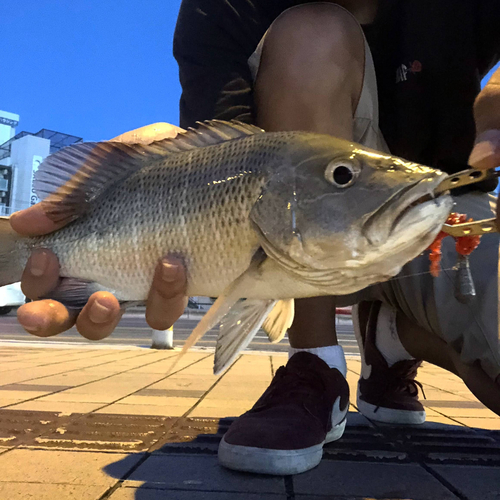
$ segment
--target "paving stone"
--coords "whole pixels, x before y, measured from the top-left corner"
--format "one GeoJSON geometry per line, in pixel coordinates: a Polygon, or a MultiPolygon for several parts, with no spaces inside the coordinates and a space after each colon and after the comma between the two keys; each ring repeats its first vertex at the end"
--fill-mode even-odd
{"type": "Polygon", "coordinates": [[[496,418],[500,419],[495,413],[485,407],[476,405],[474,401],[468,401],[465,403],[451,401],[449,406],[442,407],[437,405],[433,406],[432,404],[425,402],[426,410],[431,408],[434,410],[454,419],[461,420],[461,417],[490,418],[496,418]],[[454,406],[450,406],[454,403],[454,406]]]}
{"type": "Polygon", "coordinates": [[[195,408],[192,412],[190,412],[189,416],[194,417],[220,418],[233,417],[237,417],[241,415],[247,411],[253,406],[254,402],[252,402],[245,406],[228,408],[204,405],[200,405],[195,408]]]}
{"type": "Polygon", "coordinates": [[[159,499],[172,500],[286,500],[286,495],[270,494],[257,494],[226,492],[189,491],[169,490],[149,489],[146,484],[143,488],[133,488],[127,487],[118,489],[114,494],[109,497],[112,500],[155,500],[159,499]]]}
{"type": "Polygon", "coordinates": [[[435,416],[433,415],[425,419],[427,420],[424,425],[428,428],[440,429],[445,430],[453,430],[457,427],[461,429],[464,429],[464,424],[446,417],[442,416],[435,416]]]}
{"type": "Polygon", "coordinates": [[[141,454],[128,455],[117,453],[101,453],[48,450],[34,450],[16,449],[0,455],[0,484],[4,482],[47,483],[53,484],[58,483],[101,486],[111,486],[116,482],[116,478],[120,478],[134,465],[141,459],[141,454]],[[104,467],[112,472],[111,476],[105,472],[104,467]]]}
{"type": "Polygon", "coordinates": [[[346,424],[347,427],[368,427],[373,429],[374,427],[372,423],[365,416],[360,413],[351,405],[351,409],[348,414],[346,424]]]}
{"type": "Polygon", "coordinates": [[[463,495],[469,500],[500,500],[500,467],[487,467],[436,465],[429,466],[444,478],[450,483],[463,495]]]}
{"type": "Polygon", "coordinates": [[[350,497],[401,498],[416,500],[432,500],[436,499],[445,500],[456,500],[456,497],[437,480],[420,466],[411,464],[390,464],[323,460],[318,467],[305,473],[298,475],[293,478],[295,494],[312,495],[333,495],[350,497]]]}
{"type": "MultiPolygon", "coordinates": [[[[323,495],[319,496],[313,495],[295,495],[293,500],[382,500],[378,498],[369,497],[347,496],[349,497],[343,496],[339,496],[334,494],[332,495],[323,495]]],[[[383,500],[391,500],[393,499],[381,499],[383,500]]],[[[404,499],[407,500],[409,499],[404,499]]]]}
{"type": "Polygon", "coordinates": [[[500,417],[492,418],[481,418],[457,417],[457,421],[458,420],[465,425],[472,428],[484,429],[493,430],[500,430],[500,417]]]}
{"type": "Polygon", "coordinates": [[[34,400],[32,401],[22,402],[9,407],[9,410],[21,410],[39,412],[56,412],[65,414],[78,413],[85,413],[93,411],[102,406],[102,403],[63,402],[38,400],[34,400]]]}
{"type": "Polygon", "coordinates": [[[190,407],[188,404],[184,407],[180,406],[176,406],[142,405],[130,405],[118,403],[115,403],[96,411],[95,413],[105,413],[119,415],[133,415],[158,416],[179,417],[185,414],[190,407]]]}
{"type": "Polygon", "coordinates": [[[145,482],[152,487],[161,489],[196,490],[221,491],[271,493],[284,494],[285,490],[283,478],[279,477],[240,473],[223,468],[219,465],[216,457],[172,454],[165,456],[155,454],[147,459],[137,470],[133,472],[126,484],[132,486],[136,486],[140,483],[145,482]]]}
{"type": "Polygon", "coordinates": [[[100,498],[108,488],[107,486],[83,485],[53,484],[29,483],[8,483],[0,482],[0,498],[12,500],[58,500],[75,499],[96,500],[100,498]]]}

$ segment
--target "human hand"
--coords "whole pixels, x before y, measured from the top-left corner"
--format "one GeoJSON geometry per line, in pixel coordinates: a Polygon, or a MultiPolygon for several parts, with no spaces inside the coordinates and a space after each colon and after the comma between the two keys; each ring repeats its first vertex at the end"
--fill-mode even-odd
{"type": "MultiPolygon", "coordinates": [[[[95,292],[79,314],[73,313],[60,303],[53,300],[35,300],[40,297],[45,296],[59,283],[59,264],[56,255],[47,249],[38,249],[33,252],[23,273],[21,284],[24,294],[35,301],[21,306],[17,313],[19,322],[28,332],[41,337],[53,336],[69,329],[75,324],[80,334],[90,340],[100,340],[110,335],[120,320],[123,312],[117,299],[109,292],[95,292]]],[[[146,320],[153,329],[162,330],[171,326],[183,312],[187,304],[185,271],[181,262],[177,259],[164,257],[157,265],[147,301],[146,312],[146,320]]],[[[11,215],[10,220],[12,228],[22,236],[36,236],[46,234],[61,228],[65,224],[57,224],[47,217],[40,203],[11,215]]],[[[176,136],[182,129],[166,123],[157,123],[125,133],[111,140],[127,143],[140,143],[147,144],[162,139],[176,136]]]]}
{"type": "MultiPolygon", "coordinates": [[[[482,170],[492,169],[500,166],[500,68],[493,75],[487,84],[480,93],[477,98],[474,105],[474,115],[476,123],[476,128],[477,136],[475,145],[469,159],[469,163],[472,167],[482,170]]],[[[497,225],[500,230],[500,207],[497,202],[497,225]]]]}

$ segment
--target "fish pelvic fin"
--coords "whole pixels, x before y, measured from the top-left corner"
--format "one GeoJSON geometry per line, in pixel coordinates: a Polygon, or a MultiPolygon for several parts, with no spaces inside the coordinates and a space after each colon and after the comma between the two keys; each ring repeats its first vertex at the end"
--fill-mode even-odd
{"type": "Polygon", "coordinates": [[[173,138],[165,139],[148,144],[128,144],[112,141],[79,143],[68,146],[49,156],[44,160],[35,174],[34,183],[34,191],[42,201],[42,206],[47,217],[57,223],[67,223],[78,218],[89,210],[90,204],[152,161],[174,154],[242,138],[259,133],[263,133],[262,129],[238,121],[229,122],[214,120],[198,124],[198,129],[191,128],[173,138]]]}
{"type": "Polygon", "coordinates": [[[220,326],[220,331],[217,340],[214,364],[214,374],[218,375],[227,369],[236,359],[241,350],[245,349],[252,340],[262,325],[268,314],[272,311],[276,304],[276,300],[240,300],[231,310],[226,316],[220,326]]]}
{"type": "Polygon", "coordinates": [[[267,334],[271,343],[277,343],[281,341],[292,324],[294,317],[294,299],[290,299],[286,300],[279,300],[264,321],[262,327],[267,334]]]}
{"type": "Polygon", "coordinates": [[[11,227],[8,217],[1,216],[0,219],[0,286],[8,285],[20,281],[22,275],[23,269],[18,261],[17,257],[16,244],[17,240],[21,238],[11,227]]]}

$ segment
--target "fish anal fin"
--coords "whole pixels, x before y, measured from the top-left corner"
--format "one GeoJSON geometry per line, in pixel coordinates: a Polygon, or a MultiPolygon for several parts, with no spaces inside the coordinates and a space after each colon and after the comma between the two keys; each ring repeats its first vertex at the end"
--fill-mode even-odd
{"type": "Polygon", "coordinates": [[[279,300],[268,315],[263,324],[262,327],[267,334],[271,343],[277,343],[281,341],[292,324],[294,317],[294,299],[279,300]]]}

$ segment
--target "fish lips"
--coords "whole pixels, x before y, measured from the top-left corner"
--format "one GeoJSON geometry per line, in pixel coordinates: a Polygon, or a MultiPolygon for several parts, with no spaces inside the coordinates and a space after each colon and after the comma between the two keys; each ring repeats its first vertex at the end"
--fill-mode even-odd
{"type": "Polygon", "coordinates": [[[362,232],[370,244],[376,246],[383,244],[405,221],[411,221],[414,215],[418,214],[424,204],[433,203],[438,207],[442,206],[442,201],[449,198],[449,192],[445,192],[438,195],[435,194],[435,190],[443,180],[444,175],[434,175],[426,177],[417,181],[410,185],[403,188],[396,193],[381,207],[375,212],[369,216],[364,225],[362,232]]]}

